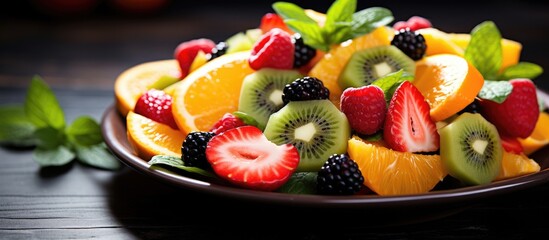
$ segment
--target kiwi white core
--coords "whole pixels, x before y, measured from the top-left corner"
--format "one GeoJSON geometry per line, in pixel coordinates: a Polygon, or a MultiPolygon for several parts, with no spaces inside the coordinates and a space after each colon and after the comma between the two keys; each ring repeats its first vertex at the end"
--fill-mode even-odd
{"type": "Polygon", "coordinates": [[[316,129],[313,123],[308,123],[308,124],[301,126],[295,129],[294,134],[294,138],[308,142],[313,138],[316,133],[316,129]]]}
{"type": "Polygon", "coordinates": [[[274,104],[278,106],[281,106],[283,103],[282,97],[283,93],[283,91],[277,89],[273,91],[272,92],[269,97],[269,100],[274,104]]]}
{"type": "Polygon", "coordinates": [[[472,148],[478,153],[483,155],[488,144],[488,141],[484,140],[476,139],[472,144],[472,148]]]}
{"type": "Polygon", "coordinates": [[[392,72],[392,69],[390,65],[385,62],[380,62],[382,63],[375,64],[374,67],[373,67],[377,76],[380,77],[384,76],[392,72]]]}

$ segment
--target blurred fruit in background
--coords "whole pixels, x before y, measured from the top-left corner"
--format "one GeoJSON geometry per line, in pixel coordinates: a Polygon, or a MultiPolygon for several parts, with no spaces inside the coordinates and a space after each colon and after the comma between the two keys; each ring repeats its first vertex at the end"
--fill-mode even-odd
{"type": "Polygon", "coordinates": [[[86,15],[94,11],[101,1],[98,0],[32,0],[32,3],[37,10],[43,13],[48,15],[61,17],[70,16],[86,15]]]}
{"type": "Polygon", "coordinates": [[[34,8],[41,13],[54,17],[79,17],[95,13],[99,11],[99,9],[104,8],[108,10],[112,10],[117,13],[127,15],[138,16],[151,15],[157,13],[168,6],[171,0],[30,0],[34,8]]]}
{"type": "Polygon", "coordinates": [[[126,14],[137,15],[144,15],[156,13],[164,8],[169,4],[170,0],[108,0],[109,3],[112,8],[126,14]]]}

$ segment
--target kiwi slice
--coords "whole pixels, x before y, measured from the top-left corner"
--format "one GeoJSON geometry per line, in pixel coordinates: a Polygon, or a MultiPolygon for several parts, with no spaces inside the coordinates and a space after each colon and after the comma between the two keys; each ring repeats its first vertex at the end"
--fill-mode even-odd
{"type": "Polygon", "coordinates": [[[243,81],[240,94],[238,110],[247,114],[256,120],[260,129],[264,129],[268,119],[271,114],[279,110],[284,104],[282,98],[283,90],[286,85],[303,76],[303,75],[296,70],[285,70],[268,68],[264,68],[247,75],[243,81]]]}
{"type": "Polygon", "coordinates": [[[460,115],[447,125],[439,129],[440,139],[440,152],[441,160],[446,168],[449,175],[468,185],[477,185],[489,183],[494,180],[500,171],[503,151],[499,134],[495,126],[479,114],[466,112],[460,115]]]}
{"type": "Polygon", "coordinates": [[[415,62],[403,52],[396,47],[391,45],[392,46],[382,46],[364,49],[354,52],[346,64],[338,79],[339,86],[343,89],[350,87],[358,87],[368,85],[377,79],[391,73],[399,71],[401,68],[405,72],[413,76],[415,72],[415,62]]]}
{"type": "Polygon", "coordinates": [[[346,116],[329,100],[320,100],[294,101],[290,102],[277,112],[272,114],[267,123],[264,133],[268,139],[278,145],[289,143],[293,144],[298,150],[300,154],[300,162],[296,171],[301,172],[317,172],[332,154],[341,154],[346,152],[347,148],[347,143],[351,133],[350,127],[346,116]]]}

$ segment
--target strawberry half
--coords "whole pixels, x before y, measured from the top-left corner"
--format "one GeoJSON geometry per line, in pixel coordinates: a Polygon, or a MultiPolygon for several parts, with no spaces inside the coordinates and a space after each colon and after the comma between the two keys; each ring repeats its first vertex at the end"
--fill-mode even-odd
{"type": "Polygon", "coordinates": [[[176,48],[174,52],[174,57],[178,62],[180,69],[181,74],[180,77],[181,79],[185,77],[189,74],[190,68],[195,58],[199,51],[203,51],[205,53],[211,53],[212,49],[216,47],[216,44],[212,40],[204,38],[199,38],[201,39],[196,39],[180,43],[176,48]]]}
{"type": "Polygon", "coordinates": [[[430,107],[419,90],[412,84],[408,81],[404,81],[397,89],[391,99],[388,109],[384,126],[384,139],[390,148],[398,151],[407,152],[432,152],[438,150],[439,146],[439,135],[437,131],[435,123],[430,117],[430,107]]]}
{"type": "Polygon", "coordinates": [[[290,34],[278,28],[274,28],[262,35],[253,46],[250,56],[248,60],[250,67],[255,70],[258,70],[262,68],[288,69],[292,69],[294,61],[294,52],[295,48],[290,34]]]}
{"type": "Polygon", "coordinates": [[[172,113],[172,97],[163,91],[155,89],[151,89],[146,92],[138,99],[134,108],[134,112],[141,115],[160,123],[168,125],[174,129],[178,129],[172,113]]]}
{"type": "Polygon", "coordinates": [[[245,188],[266,191],[274,191],[288,181],[290,177],[295,171],[298,165],[300,157],[297,148],[291,144],[277,145],[269,141],[264,135],[260,129],[254,126],[243,126],[241,127],[233,128],[213,137],[209,142],[206,148],[206,156],[215,173],[222,178],[234,184],[245,188]]]}

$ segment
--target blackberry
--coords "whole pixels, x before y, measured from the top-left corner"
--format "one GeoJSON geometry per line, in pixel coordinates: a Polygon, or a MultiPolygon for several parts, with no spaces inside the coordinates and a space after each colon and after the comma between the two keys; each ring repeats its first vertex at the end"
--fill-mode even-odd
{"type": "Polygon", "coordinates": [[[305,76],[306,77],[299,78],[284,87],[282,97],[284,104],[286,104],[291,101],[295,101],[316,100],[328,99],[329,95],[329,90],[324,86],[322,81],[315,77],[305,76]]]}
{"type": "Polygon", "coordinates": [[[210,140],[215,134],[212,132],[196,131],[188,134],[182,144],[181,150],[182,154],[182,161],[185,166],[202,168],[203,169],[212,169],[208,161],[207,161],[205,153],[207,144],[210,140]]]}
{"type": "Polygon", "coordinates": [[[465,112],[474,113],[480,113],[481,107],[478,99],[476,97],[473,102],[472,102],[463,109],[458,112],[458,116],[459,115],[465,112]]]}
{"type": "Polygon", "coordinates": [[[364,179],[360,170],[355,161],[345,154],[332,154],[329,158],[318,172],[317,179],[317,190],[319,194],[328,195],[352,195],[358,192],[362,189],[364,179]]]}
{"type": "Polygon", "coordinates": [[[209,61],[218,57],[225,54],[229,46],[228,47],[227,43],[222,41],[222,42],[217,43],[215,47],[212,49],[211,53],[207,54],[206,59],[207,57],[207,61],[209,61]]]}
{"type": "Polygon", "coordinates": [[[409,28],[405,28],[398,31],[395,35],[390,44],[393,45],[399,49],[412,59],[417,60],[421,59],[424,55],[426,51],[427,46],[426,46],[424,37],[419,33],[415,31],[411,31],[409,28]]]}
{"type": "Polygon", "coordinates": [[[294,51],[294,61],[293,66],[294,68],[298,68],[305,65],[313,59],[316,55],[316,49],[315,49],[310,46],[305,44],[300,34],[299,33],[295,33],[292,37],[292,42],[294,45],[295,50],[294,51]]]}

